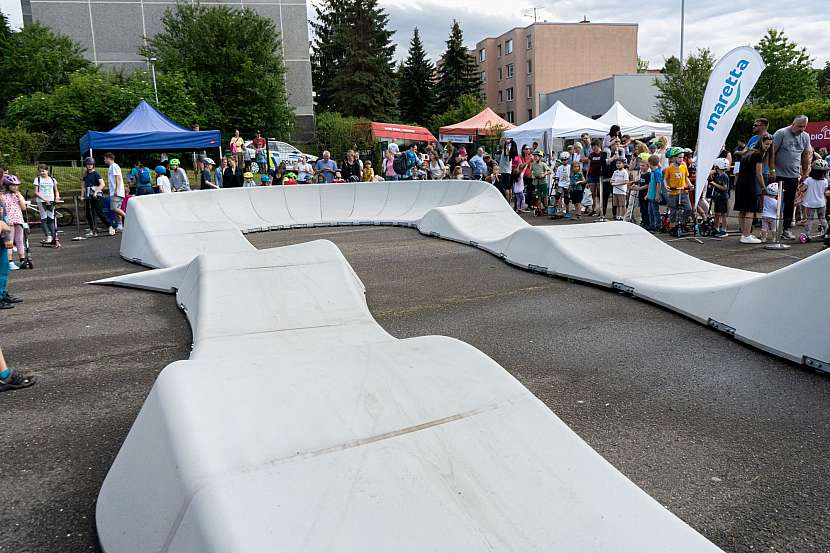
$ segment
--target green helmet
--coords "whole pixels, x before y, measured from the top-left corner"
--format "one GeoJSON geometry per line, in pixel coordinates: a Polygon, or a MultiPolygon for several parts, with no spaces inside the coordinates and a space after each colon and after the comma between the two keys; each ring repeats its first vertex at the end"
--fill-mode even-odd
{"type": "Polygon", "coordinates": [[[177,158],[173,158],[169,160],[169,163],[171,166],[176,165],[174,166],[179,166],[180,164],[180,160],[177,158]]]}
{"type": "Polygon", "coordinates": [[[668,149],[666,154],[668,158],[677,157],[683,154],[683,150],[681,148],[677,147],[672,147],[668,149]]]}

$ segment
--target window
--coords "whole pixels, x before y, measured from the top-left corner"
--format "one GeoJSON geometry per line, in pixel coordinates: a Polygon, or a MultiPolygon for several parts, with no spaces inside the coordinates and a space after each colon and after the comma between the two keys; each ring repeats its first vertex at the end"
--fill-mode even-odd
{"type": "Polygon", "coordinates": [[[527,70],[527,74],[531,74],[532,72],[532,62],[531,60],[527,60],[526,64],[527,70]]]}
{"type": "Polygon", "coordinates": [[[528,121],[533,119],[533,109],[528,109],[527,115],[528,117],[528,121]]]}
{"type": "Polygon", "coordinates": [[[498,102],[501,103],[503,102],[503,92],[504,91],[500,90],[498,92],[498,102]]]}
{"type": "Polygon", "coordinates": [[[507,78],[509,79],[513,77],[514,71],[514,65],[509,63],[506,67],[507,78]]]}
{"type": "Polygon", "coordinates": [[[499,59],[502,55],[502,46],[503,45],[499,44],[497,46],[497,57],[499,57],[499,59]]]}
{"type": "Polygon", "coordinates": [[[514,123],[515,121],[514,111],[509,111],[504,115],[506,115],[505,119],[510,123],[514,123]]]}
{"type": "Polygon", "coordinates": [[[499,67],[498,70],[498,80],[501,81],[503,77],[503,71],[501,67],[499,67]]]}
{"type": "Polygon", "coordinates": [[[484,62],[486,59],[486,50],[484,49],[480,49],[479,52],[479,62],[484,62]]]}
{"type": "Polygon", "coordinates": [[[528,49],[532,49],[532,35],[527,35],[526,38],[526,48],[528,49]]]}
{"type": "Polygon", "coordinates": [[[513,90],[515,90],[511,87],[506,89],[507,97],[507,101],[513,101],[514,99],[514,95],[513,90]]]}
{"type": "Polygon", "coordinates": [[[484,71],[480,72],[480,81],[484,83],[485,81],[486,83],[486,73],[487,72],[484,71]]]}
{"type": "Polygon", "coordinates": [[[513,51],[513,41],[514,40],[510,39],[505,42],[505,54],[511,54],[513,51]]]}
{"type": "Polygon", "coordinates": [[[527,86],[527,99],[532,99],[533,97],[532,90],[532,86],[533,85],[529,84],[527,86]]]}

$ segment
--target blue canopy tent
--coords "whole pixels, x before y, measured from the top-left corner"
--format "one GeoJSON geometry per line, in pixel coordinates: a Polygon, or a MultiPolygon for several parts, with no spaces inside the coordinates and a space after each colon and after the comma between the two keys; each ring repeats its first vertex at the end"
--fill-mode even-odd
{"type": "Polygon", "coordinates": [[[215,130],[205,131],[195,131],[186,129],[173,122],[143,100],[142,100],[132,112],[118,125],[108,132],[89,131],[79,140],[81,156],[92,155],[93,150],[142,150],[159,152],[219,148],[221,158],[221,141],[220,132],[215,130]]]}

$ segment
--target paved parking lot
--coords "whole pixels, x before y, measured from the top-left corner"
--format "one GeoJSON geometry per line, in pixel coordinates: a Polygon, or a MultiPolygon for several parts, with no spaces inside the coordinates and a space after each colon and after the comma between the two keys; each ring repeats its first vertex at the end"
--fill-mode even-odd
{"type": "MultiPolygon", "coordinates": [[[[366,286],[369,307],[380,324],[397,337],[442,334],[468,341],[503,365],[603,456],[655,498],[727,552],[830,552],[830,481],[827,477],[830,437],[830,379],[769,356],[658,307],[601,289],[521,271],[468,246],[425,237],[409,229],[382,226],[289,231],[248,235],[260,249],[327,237],[340,247],[366,286]]],[[[169,363],[188,356],[191,333],[172,296],[141,291],[84,285],[86,281],[139,270],[117,257],[118,238],[71,242],[67,234],[62,250],[35,250],[36,270],[12,274],[12,290],[27,302],[2,314],[1,343],[13,367],[39,374],[40,384],[28,390],[0,395],[0,457],[4,484],[0,488],[0,552],[62,552],[99,551],[94,528],[95,499],[101,482],[158,372],[169,363]]],[[[817,245],[796,246],[785,252],[771,252],[730,239],[720,242],[674,242],[690,254],[721,264],[770,272],[819,250],[817,245]]],[[[772,325],[783,324],[764,310],[759,312],[772,325]]]]}

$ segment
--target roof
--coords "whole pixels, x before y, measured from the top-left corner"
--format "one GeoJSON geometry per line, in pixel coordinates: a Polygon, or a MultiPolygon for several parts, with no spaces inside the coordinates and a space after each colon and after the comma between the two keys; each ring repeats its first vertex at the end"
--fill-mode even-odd
{"type": "Polygon", "coordinates": [[[611,125],[619,125],[622,133],[634,137],[644,137],[652,135],[662,135],[671,136],[673,132],[673,125],[668,123],[662,123],[647,121],[636,116],[631,113],[619,102],[615,102],[607,112],[596,120],[611,125]]]}
{"type": "Polygon", "coordinates": [[[551,138],[576,138],[585,133],[595,136],[603,136],[609,131],[610,125],[589,118],[573,110],[560,101],[557,101],[547,110],[535,118],[511,130],[505,132],[504,136],[511,138],[517,142],[528,142],[536,141],[547,144],[551,138]]]}
{"type": "Polygon", "coordinates": [[[123,120],[108,132],[88,131],[79,141],[81,153],[85,154],[92,150],[139,150],[163,152],[180,149],[197,148],[202,149],[219,148],[221,144],[220,132],[216,130],[195,131],[184,128],[163,115],[142,99],[134,110],[123,120]]]}
{"type": "Polygon", "coordinates": [[[536,26],[594,26],[598,27],[602,26],[607,27],[638,27],[639,23],[612,23],[587,21],[565,22],[558,22],[538,21],[529,24],[523,27],[518,26],[510,29],[496,36],[486,37],[476,42],[476,47],[487,40],[497,40],[517,31],[522,30],[526,30],[536,26]]]}
{"type": "Polygon", "coordinates": [[[508,122],[495,113],[491,108],[487,107],[483,111],[468,119],[459,123],[442,127],[439,130],[439,135],[444,134],[468,135],[472,136],[479,135],[487,135],[495,127],[500,127],[505,130],[514,128],[516,126],[508,122]]]}
{"type": "Polygon", "coordinates": [[[371,122],[372,135],[377,139],[386,138],[424,142],[437,141],[430,131],[423,127],[399,124],[378,122],[371,122]]]}

